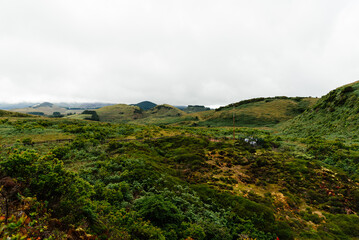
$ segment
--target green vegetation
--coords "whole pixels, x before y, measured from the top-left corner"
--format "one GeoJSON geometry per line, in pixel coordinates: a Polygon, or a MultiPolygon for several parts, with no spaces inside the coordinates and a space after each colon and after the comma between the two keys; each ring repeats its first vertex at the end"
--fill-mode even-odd
{"type": "Polygon", "coordinates": [[[172,106],[168,105],[158,105],[150,109],[146,110],[142,110],[140,107],[123,104],[114,105],[105,107],[96,110],[99,117],[100,121],[108,122],[125,123],[146,123],[152,120],[157,120],[161,123],[161,120],[165,119],[165,124],[172,120],[172,118],[176,118],[180,117],[186,113],[172,106]]]}
{"type": "Polygon", "coordinates": [[[142,118],[143,114],[142,110],[138,107],[136,106],[132,106],[124,104],[116,104],[118,105],[113,105],[104,107],[96,110],[97,113],[99,117],[100,121],[109,122],[128,122],[135,119],[142,118]]]}
{"type": "Polygon", "coordinates": [[[273,126],[293,118],[302,113],[314,104],[318,100],[314,98],[300,98],[276,97],[274,98],[260,98],[247,100],[214,110],[201,106],[191,105],[184,109],[183,111],[175,107],[168,105],[158,105],[149,109],[121,104],[106,107],[96,110],[100,120],[106,122],[142,124],[165,125],[196,126],[216,127],[225,126],[233,126],[233,113],[236,119],[235,126],[258,127],[273,126]]]}
{"type": "Polygon", "coordinates": [[[357,120],[359,116],[358,99],[359,101],[359,82],[354,82],[354,83],[335,89],[323,97],[311,108],[291,121],[287,122],[283,127],[283,131],[287,134],[303,137],[314,136],[326,136],[332,138],[342,137],[346,139],[350,138],[354,139],[358,137],[357,133],[359,129],[359,125],[357,120]]]}
{"type": "MultiPolygon", "coordinates": [[[[307,98],[277,98],[248,100],[214,111],[207,111],[188,114],[171,106],[161,105],[145,111],[136,106],[116,105],[64,118],[45,118],[6,112],[0,118],[0,139],[2,147],[0,151],[0,239],[178,239],[183,240],[204,239],[359,239],[359,176],[358,168],[359,146],[355,123],[337,121],[337,129],[321,135],[318,118],[338,116],[353,107],[351,103],[356,95],[356,83],[335,90],[313,105],[316,100],[307,98]],[[233,129],[223,125],[230,124],[233,107],[236,114],[243,117],[242,127],[234,128],[236,139],[232,139],[233,129]],[[281,123],[273,128],[261,129],[257,127],[275,125],[275,118],[281,123]],[[72,118],[81,116],[93,120],[98,116],[101,121],[91,121],[72,118]],[[282,122],[304,111],[304,113],[286,123],[282,122]],[[305,122],[305,126],[299,125],[300,118],[305,122]],[[139,119],[133,119],[135,111],[139,119]],[[256,127],[243,127],[247,120],[247,125],[256,127]]],[[[346,114],[356,114],[354,110],[346,114]]]]}
{"type": "Polygon", "coordinates": [[[236,126],[256,127],[273,126],[277,124],[291,119],[304,111],[315,103],[318,100],[314,98],[301,98],[276,97],[272,98],[258,98],[246,100],[217,109],[213,111],[204,112],[197,114],[199,121],[195,124],[201,126],[233,126],[233,113],[235,116],[235,122],[236,126]]]}
{"type": "Polygon", "coordinates": [[[7,111],[4,110],[0,110],[0,117],[29,117],[29,115],[20,113],[7,111]]]}

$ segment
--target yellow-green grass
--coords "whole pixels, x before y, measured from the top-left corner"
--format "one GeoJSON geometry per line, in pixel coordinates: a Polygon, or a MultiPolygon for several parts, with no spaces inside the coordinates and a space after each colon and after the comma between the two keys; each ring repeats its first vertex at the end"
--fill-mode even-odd
{"type": "Polygon", "coordinates": [[[83,120],[90,119],[92,116],[92,114],[72,114],[74,115],[69,115],[63,118],[72,119],[83,120]]]}
{"type": "Polygon", "coordinates": [[[283,124],[279,130],[284,132],[288,135],[292,135],[298,137],[319,136],[323,136],[334,139],[340,137],[346,140],[351,140],[355,139],[358,140],[358,135],[359,125],[357,120],[359,116],[359,109],[358,105],[359,97],[359,81],[357,81],[352,83],[342,86],[331,91],[320,99],[311,109],[283,124]]]}
{"type": "Polygon", "coordinates": [[[16,112],[1,110],[0,111],[0,119],[6,117],[30,117],[30,115],[25,114],[16,112]]]}
{"type": "Polygon", "coordinates": [[[66,108],[59,107],[54,105],[53,107],[45,106],[47,107],[42,107],[34,108],[30,107],[26,108],[16,109],[10,110],[14,112],[25,113],[25,114],[33,112],[41,112],[45,114],[46,115],[51,115],[55,112],[58,112],[62,114],[65,114],[67,110],[66,108]]]}
{"type": "Polygon", "coordinates": [[[4,133],[4,129],[2,127],[0,130],[0,141],[1,145],[5,145],[12,144],[16,143],[17,140],[23,140],[29,138],[34,142],[54,141],[59,140],[66,139],[70,139],[74,138],[74,136],[69,134],[64,133],[57,130],[46,129],[40,132],[28,133],[22,133],[22,132],[6,135],[1,133],[4,133]]]}
{"type": "Polygon", "coordinates": [[[132,106],[124,104],[117,104],[110,106],[106,106],[96,110],[97,113],[100,119],[100,121],[109,122],[126,122],[140,118],[142,118],[142,111],[139,107],[135,106],[132,106]]]}
{"type": "Polygon", "coordinates": [[[165,110],[159,111],[155,108],[144,112],[143,118],[141,118],[131,121],[131,123],[148,124],[155,124],[157,125],[166,124],[188,126],[233,126],[233,113],[235,116],[235,126],[267,127],[271,127],[277,124],[291,119],[312,106],[319,100],[316,98],[305,98],[298,100],[289,98],[285,99],[271,99],[265,99],[261,101],[244,104],[233,108],[229,107],[216,110],[211,110],[200,112],[186,114],[185,112],[175,108],[169,108],[165,110]]]}
{"type": "Polygon", "coordinates": [[[162,104],[164,105],[159,105],[153,108],[146,111],[145,112],[144,116],[147,117],[161,118],[162,117],[179,117],[187,114],[183,111],[177,108],[167,104],[162,104]]]}
{"type": "MultiPolygon", "coordinates": [[[[245,104],[234,108],[225,108],[221,110],[217,111],[209,111],[201,112],[193,114],[193,116],[197,116],[199,120],[203,122],[204,124],[209,123],[216,123],[219,125],[233,125],[233,113],[235,117],[235,125],[238,126],[244,125],[245,126],[251,125],[254,126],[263,126],[267,125],[276,124],[280,122],[286,121],[298,115],[297,108],[299,111],[299,102],[291,99],[270,99],[252,103],[245,104]]],[[[306,98],[301,101],[303,105],[309,107],[315,104],[318,99],[314,98],[306,98]]]]}
{"type": "Polygon", "coordinates": [[[153,108],[146,111],[141,110],[138,106],[132,106],[124,104],[116,104],[118,105],[107,106],[96,110],[97,113],[101,121],[108,122],[128,122],[138,124],[166,124],[173,121],[173,119],[186,115],[186,113],[179,109],[167,104],[157,106],[153,108]]]}

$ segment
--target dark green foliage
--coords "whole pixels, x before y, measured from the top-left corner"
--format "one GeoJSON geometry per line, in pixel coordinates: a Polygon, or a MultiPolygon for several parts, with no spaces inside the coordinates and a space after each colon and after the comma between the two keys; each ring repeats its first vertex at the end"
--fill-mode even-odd
{"type": "Polygon", "coordinates": [[[328,215],[328,218],[327,223],[318,229],[320,231],[320,235],[325,236],[327,236],[333,238],[336,236],[340,239],[354,239],[359,237],[359,226],[358,224],[359,220],[358,216],[354,215],[328,215]]]}
{"type": "Polygon", "coordinates": [[[359,113],[357,104],[359,99],[358,89],[359,83],[356,82],[348,86],[344,86],[331,91],[320,99],[314,106],[292,120],[284,124],[283,129],[285,133],[301,137],[318,136],[325,136],[333,138],[342,137],[345,139],[358,139],[357,133],[359,129],[358,119],[359,113]]]}
{"type": "Polygon", "coordinates": [[[25,145],[33,145],[33,142],[31,138],[24,138],[23,140],[22,138],[22,143],[25,145]]]}
{"type": "Polygon", "coordinates": [[[44,116],[45,114],[42,112],[28,112],[28,114],[40,116],[44,116]]]}
{"type": "Polygon", "coordinates": [[[177,225],[180,224],[184,217],[176,206],[171,202],[167,200],[161,195],[148,195],[150,196],[145,196],[135,201],[135,207],[140,215],[146,219],[150,220],[151,222],[157,226],[162,227],[173,224],[177,225]]]}
{"type": "Polygon", "coordinates": [[[198,105],[188,105],[187,107],[182,110],[187,113],[192,113],[196,112],[207,111],[211,109],[209,108],[204,106],[198,105]]]}
{"type": "Polygon", "coordinates": [[[3,160],[0,164],[2,173],[22,181],[27,190],[28,194],[34,194],[38,199],[47,201],[55,216],[62,217],[65,222],[74,223],[84,217],[83,212],[83,208],[93,192],[91,187],[88,183],[81,179],[75,174],[65,170],[62,163],[50,155],[40,157],[36,152],[28,150],[26,151],[20,151],[16,150],[10,154],[8,159],[3,160]],[[74,214],[68,215],[69,210],[74,214]]]}
{"type": "Polygon", "coordinates": [[[276,228],[276,233],[280,240],[281,239],[290,240],[294,240],[294,235],[288,223],[284,222],[278,222],[276,228]]]}
{"type": "Polygon", "coordinates": [[[53,112],[52,116],[55,117],[63,117],[63,115],[59,112],[53,112]]]}
{"type": "Polygon", "coordinates": [[[300,139],[299,145],[292,146],[285,136],[274,136],[267,131],[245,128],[236,128],[236,141],[230,140],[232,128],[192,128],[165,126],[160,127],[102,123],[61,119],[34,119],[1,120],[0,133],[18,134],[19,139],[31,139],[32,145],[23,145],[21,141],[1,150],[1,175],[13,177],[27,197],[35,197],[46,204],[53,218],[61,219],[62,228],[81,227],[102,239],[228,239],[308,239],[352,239],[358,236],[357,226],[359,221],[355,214],[343,215],[359,211],[359,192],[356,180],[347,176],[356,174],[358,145],[344,142],[340,139],[331,140],[319,138],[300,139]],[[71,137],[71,142],[54,142],[36,143],[37,134],[50,131],[71,137]],[[340,171],[330,166],[346,170],[340,171]]]}
{"type": "Polygon", "coordinates": [[[85,118],[86,120],[99,121],[99,116],[98,116],[96,111],[90,110],[86,110],[81,113],[83,114],[87,114],[92,116],[89,118],[85,118]]]}

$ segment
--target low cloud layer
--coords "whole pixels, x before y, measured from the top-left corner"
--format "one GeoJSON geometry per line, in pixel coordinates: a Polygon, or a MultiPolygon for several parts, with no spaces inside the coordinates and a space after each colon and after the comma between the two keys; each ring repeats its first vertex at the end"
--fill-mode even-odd
{"type": "Polygon", "coordinates": [[[133,103],[148,99],[157,103],[222,105],[253,97],[284,95],[289,96],[322,96],[332,89],[359,79],[359,50],[357,42],[359,35],[359,1],[331,0],[219,1],[204,0],[194,1],[143,0],[119,1],[27,1],[1,1],[0,9],[0,101],[10,102],[29,101],[98,101],[120,103],[133,103]]]}

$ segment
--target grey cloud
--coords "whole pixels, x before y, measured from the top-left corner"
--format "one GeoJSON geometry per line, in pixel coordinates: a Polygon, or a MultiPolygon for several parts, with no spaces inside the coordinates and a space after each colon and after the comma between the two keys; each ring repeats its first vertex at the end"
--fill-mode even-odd
{"type": "Polygon", "coordinates": [[[252,97],[281,95],[298,96],[320,96],[334,88],[358,79],[359,69],[356,64],[359,59],[359,50],[357,46],[359,18],[359,3],[353,0],[335,1],[326,0],[310,1],[300,0],[286,1],[282,0],[268,1],[263,0],[243,1],[138,1],[26,1],[2,1],[0,5],[0,101],[96,101],[130,103],[149,100],[159,103],[222,105],[252,97]]]}

